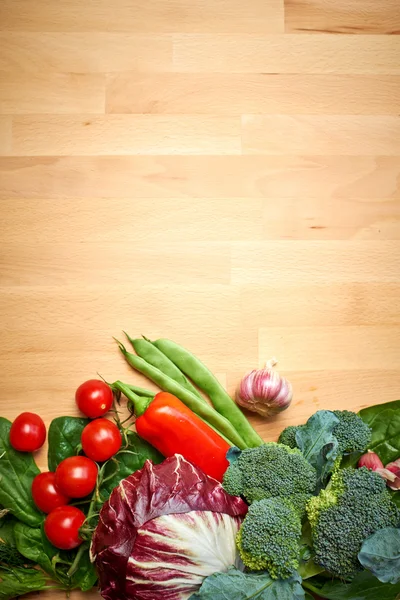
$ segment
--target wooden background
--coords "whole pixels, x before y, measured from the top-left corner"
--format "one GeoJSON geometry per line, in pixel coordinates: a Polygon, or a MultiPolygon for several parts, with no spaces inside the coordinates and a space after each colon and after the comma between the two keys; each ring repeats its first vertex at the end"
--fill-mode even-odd
{"type": "MultiPolygon", "coordinates": [[[[265,439],[274,439],[285,425],[302,421],[319,408],[353,408],[400,397],[400,36],[399,0],[139,0],[0,0],[0,107],[1,291],[0,414],[13,419],[21,410],[35,410],[47,419],[74,412],[74,389],[98,372],[110,380],[118,378],[140,381],[124,364],[112,339],[125,329],[134,336],[169,337],[186,345],[207,363],[232,392],[243,373],[276,356],[281,370],[295,385],[293,407],[272,422],[254,419],[265,439]]],[[[97,598],[97,594],[72,594],[73,600],[97,598]]],[[[44,451],[38,461],[45,467],[44,451]]]]}

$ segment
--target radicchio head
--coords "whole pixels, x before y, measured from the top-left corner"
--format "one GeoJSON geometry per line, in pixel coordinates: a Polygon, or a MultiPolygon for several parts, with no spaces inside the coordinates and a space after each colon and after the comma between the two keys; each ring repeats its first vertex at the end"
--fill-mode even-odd
{"type": "Polygon", "coordinates": [[[91,557],[98,569],[102,596],[108,600],[185,600],[198,590],[204,578],[213,573],[227,570],[232,564],[238,564],[239,559],[235,543],[235,538],[248,507],[240,498],[228,495],[217,480],[205,475],[202,471],[179,455],[174,455],[157,466],[147,460],[143,468],[122,481],[113,491],[100,513],[100,520],[93,537],[91,547],[91,557]]]}

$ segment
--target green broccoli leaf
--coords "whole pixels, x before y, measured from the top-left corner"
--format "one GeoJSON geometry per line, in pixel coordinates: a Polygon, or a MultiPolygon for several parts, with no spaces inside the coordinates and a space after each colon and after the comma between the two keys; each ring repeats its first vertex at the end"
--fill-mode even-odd
{"type": "Polygon", "coordinates": [[[66,458],[76,455],[81,441],[81,435],[84,428],[89,422],[89,419],[77,417],[62,416],[54,419],[51,423],[49,428],[48,437],[49,446],[48,447],[48,467],[50,471],[55,471],[59,463],[66,458]]]}
{"type": "Polygon", "coordinates": [[[333,431],[339,420],[331,411],[321,410],[311,416],[305,425],[297,430],[296,435],[296,441],[299,448],[308,462],[316,469],[318,478],[319,488],[323,484],[327,476],[333,468],[336,459],[338,455],[338,439],[333,435],[333,431]]]}
{"type": "Polygon", "coordinates": [[[268,574],[264,572],[259,574],[248,573],[244,573],[232,567],[225,573],[217,573],[210,576],[205,579],[199,591],[191,596],[189,600],[277,600],[305,600],[305,593],[301,585],[301,579],[297,573],[292,578],[284,580],[274,580],[270,578],[268,574]]]}
{"type": "Polygon", "coordinates": [[[29,525],[38,526],[43,520],[43,515],[37,510],[32,498],[31,490],[32,482],[35,476],[40,473],[31,453],[24,453],[16,451],[11,445],[9,439],[9,435],[11,427],[11,422],[0,416],[0,502],[3,507],[7,509],[18,519],[29,525]]]}
{"type": "Polygon", "coordinates": [[[395,584],[400,582],[400,528],[386,528],[376,532],[363,542],[358,558],[363,567],[369,570],[383,583],[388,583],[395,584]]]}
{"type": "Polygon", "coordinates": [[[361,410],[358,415],[372,428],[372,438],[368,448],[376,452],[385,465],[390,462],[395,460],[400,457],[400,400],[392,402],[371,406],[361,410]]]}
{"type": "Polygon", "coordinates": [[[347,583],[343,582],[338,579],[327,578],[322,576],[317,576],[303,582],[303,586],[310,591],[325,599],[330,600],[398,600],[400,592],[400,583],[394,585],[381,583],[370,571],[360,571],[351,582],[347,583]]]}

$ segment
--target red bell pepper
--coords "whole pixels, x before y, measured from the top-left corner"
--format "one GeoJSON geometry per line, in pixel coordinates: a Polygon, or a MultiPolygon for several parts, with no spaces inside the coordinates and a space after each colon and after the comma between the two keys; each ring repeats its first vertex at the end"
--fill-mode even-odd
{"type": "Polygon", "coordinates": [[[166,457],[181,454],[185,459],[199,467],[205,473],[221,482],[229,464],[226,458],[226,454],[230,446],[221,436],[176,397],[170,393],[162,392],[155,395],[154,399],[136,396],[125,386],[118,386],[134,406],[134,411],[137,418],[135,422],[137,433],[166,457]]]}

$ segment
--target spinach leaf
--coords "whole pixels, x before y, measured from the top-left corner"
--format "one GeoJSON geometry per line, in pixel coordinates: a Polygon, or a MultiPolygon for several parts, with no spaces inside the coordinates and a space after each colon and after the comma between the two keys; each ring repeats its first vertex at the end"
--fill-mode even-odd
{"type": "Polygon", "coordinates": [[[94,565],[90,562],[88,546],[85,547],[77,568],[72,577],[68,577],[68,572],[80,548],[72,551],[63,551],[56,548],[50,543],[45,535],[43,528],[33,528],[21,523],[17,523],[15,527],[15,536],[18,550],[24,556],[37,564],[50,576],[61,583],[64,589],[70,589],[79,588],[83,591],[87,591],[93,587],[97,580],[97,574],[95,570],[94,565]]]}
{"type": "Polygon", "coordinates": [[[400,457],[400,400],[373,406],[363,409],[359,413],[360,417],[372,428],[372,439],[369,448],[378,454],[380,458],[385,465],[390,462],[395,460],[400,457]]]}
{"type": "Polygon", "coordinates": [[[363,542],[358,558],[363,567],[370,571],[383,583],[388,583],[395,584],[400,582],[400,528],[387,528],[379,530],[363,542]]]}
{"type": "Polygon", "coordinates": [[[87,591],[91,589],[96,583],[98,578],[96,570],[93,563],[90,560],[89,553],[89,549],[87,548],[81,558],[79,562],[78,568],[72,576],[71,581],[71,587],[75,588],[79,588],[83,591],[87,591]]]}
{"type": "Polygon", "coordinates": [[[400,584],[388,584],[381,583],[370,571],[362,571],[350,582],[346,583],[336,579],[328,579],[322,576],[318,576],[303,582],[303,586],[308,590],[328,600],[397,600],[400,593],[400,584]]]}
{"type": "Polygon", "coordinates": [[[32,482],[34,478],[40,471],[36,465],[31,453],[24,453],[16,451],[11,445],[9,441],[9,434],[11,426],[11,422],[0,416],[0,503],[20,520],[29,525],[38,525],[42,522],[43,518],[42,514],[37,510],[34,504],[31,493],[32,482]]]}
{"type": "Polygon", "coordinates": [[[48,467],[50,471],[55,471],[59,463],[66,458],[76,455],[81,439],[81,435],[84,428],[89,422],[89,419],[77,417],[62,416],[54,419],[50,425],[48,433],[48,467]]]}
{"type": "Polygon", "coordinates": [[[331,471],[338,454],[338,443],[337,439],[333,434],[333,430],[340,420],[330,411],[324,410],[320,410],[309,418],[306,424],[297,430],[296,435],[296,441],[299,448],[308,462],[317,470],[318,488],[322,486],[327,476],[331,471]]]}
{"type": "Polygon", "coordinates": [[[121,480],[127,477],[136,471],[142,468],[147,459],[152,460],[154,464],[158,464],[164,460],[164,457],[152,446],[140,437],[136,432],[128,431],[127,436],[128,443],[126,447],[122,448],[114,457],[107,462],[104,468],[102,480],[100,487],[100,494],[102,503],[106,501],[114,488],[119,484],[121,480]]]}
{"type": "Polygon", "coordinates": [[[305,600],[305,593],[301,585],[301,578],[296,574],[292,578],[284,580],[273,580],[265,571],[259,574],[249,573],[245,573],[232,567],[225,573],[217,573],[210,576],[205,579],[199,591],[191,596],[189,600],[220,600],[224,599],[247,600],[305,600]]]}
{"type": "Polygon", "coordinates": [[[57,577],[55,569],[52,560],[56,555],[58,551],[48,543],[54,550],[54,552],[48,553],[44,546],[41,528],[35,527],[31,527],[23,523],[19,522],[14,525],[14,532],[17,549],[21,554],[38,565],[47,573],[53,577],[57,577]]]}
{"type": "Polygon", "coordinates": [[[9,569],[0,568],[0,600],[9,600],[30,592],[40,591],[46,589],[46,581],[45,576],[41,571],[34,569],[21,567],[9,569]]]}

